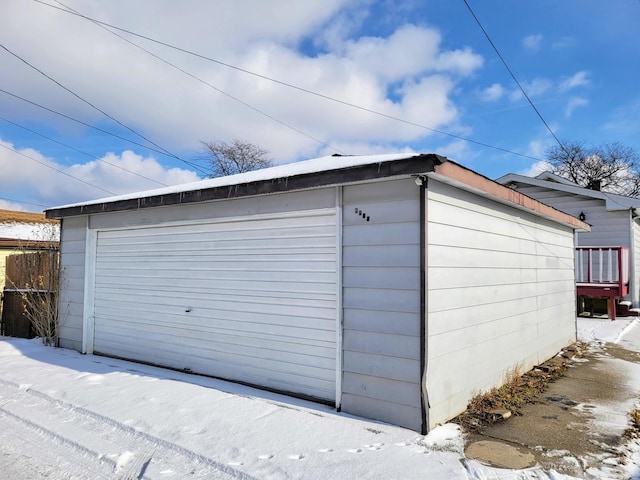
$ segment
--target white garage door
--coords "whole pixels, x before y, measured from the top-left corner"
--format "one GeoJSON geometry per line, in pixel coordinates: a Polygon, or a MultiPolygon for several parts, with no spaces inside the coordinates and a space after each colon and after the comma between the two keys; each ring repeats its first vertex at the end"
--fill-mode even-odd
{"type": "Polygon", "coordinates": [[[94,352],[102,353],[249,383],[334,401],[336,384],[336,231],[334,210],[323,210],[296,216],[252,217],[221,222],[98,231],[97,238],[95,280],[95,317],[94,352]]]}

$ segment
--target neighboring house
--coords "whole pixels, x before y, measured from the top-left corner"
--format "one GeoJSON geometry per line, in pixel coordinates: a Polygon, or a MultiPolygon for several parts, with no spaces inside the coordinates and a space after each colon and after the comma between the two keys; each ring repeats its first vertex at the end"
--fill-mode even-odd
{"type": "MultiPolygon", "coordinates": [[[[21,302],[16,304],[15,297],[20,295],[10,278],[7,282],[7,258],[12,255],[35,252],[44,250],[57,249],[59,238],[59,221],[46,218],[44,214],[0,209],[0,333],[8,335],[27,335],[23,333],[29,331],[28,320],[22,318],[22,313],[16,313],[15,305],[19,306],[18,310],[22,310],[21,302]],[[7,303],[15,307],[10,309],[7,303]]],[[[25,276],[24,272],[17,273],[19,278],[14,278],[13,282],[18,282],[25,276]]]]}
{"type": "MultiPolygon", "coordinates": [[[[591,226],[591,231],[578,233],[576,246],[581,247],[614,247],[614,250],[606,250],[602,256],[603,263],[594,255],[589,268],[595,274],[599,273],[599,266],[604,263],[605,277],[608,264],[612,265],[611,275],[628,273],[628,292],[624,291],[622,296],[636,307],[640,306],[640,209],[640,199],[599,191],[597,184],[592,188],[585,188],[550,172],[544,172],[534,178],[513,174],[509,174],[497,179],[497,182],[567,213],[581,218],[591,226]],[[619,248],[628,249],[628,261],[624,260],[623,269],[616,269],[615,260],[608,262],[606,257],[611,251],[613,256],[619,248]]],[[[579,257],[577,262],[578,268],[586,273],[586,256],[581,262],[579,257]]],[[[593,296],[598,296],[597,285],[591,292],[593,296]]],[[[610,313],[615,319],[615,308],[610,309],[610,313]]]]}
{"type": "Polygon", "coordinates": [[[61,310],[67,312],[60,330],[60,344],[84,352],[120,357],[222,378],[322,401],[349,413],[393,423],[424,432],[462,412],[472,397],[504,382],[513,372],[524,371],[546,360],[576,339],[574,285],[574,231],[590,228],[578,219],[517,193],[438,155],[331,156],[237,175],[50,209],[46,216],[62,219],[61,262],[67,284],[60,294],[61,310]]]}
{"type": "Polygon", "coordinates": [[[59,221],[46,218],[44,214],[0,209],[0,293],[5,286],[5,267],[6,259],[9,255],[50,248],[59,241],[59,221]]]}

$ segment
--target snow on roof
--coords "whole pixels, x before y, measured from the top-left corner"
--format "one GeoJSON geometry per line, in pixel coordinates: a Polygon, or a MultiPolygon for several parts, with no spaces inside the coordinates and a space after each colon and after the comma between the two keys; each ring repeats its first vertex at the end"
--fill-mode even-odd
{"type": "Polygon", "coordinates": [[[45,214],[0,209],[0,238],[4,239],[30,241],[57,241],[59,238],[59,221],[45,218],[45,214]]]}
{"type": "Polygon", "coordinates": [[[178,185],[145,191],[128,193],[121,195],[55,207],[57,209],[89,205],[156,196],[220,187],[224,187],[248,183],[302,175],[384,162],[411,158],[420,155],[416,153],[400,153],[396,154],[339,156],[327,156],[253,171],[239,174],[209,179],[178,185]]]}

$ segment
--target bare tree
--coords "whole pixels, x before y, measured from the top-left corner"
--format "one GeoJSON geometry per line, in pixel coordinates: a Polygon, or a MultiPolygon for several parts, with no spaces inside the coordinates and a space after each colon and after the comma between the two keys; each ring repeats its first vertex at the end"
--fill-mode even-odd
{"type": "Polygon", "coordinates": [[[231,143],[221,142],[201,142],[203,146],[203,157],[209,162],[209,172],[208,177],[213,178],[247,172],[272,166],[272,162],[267,156],[269,152],[256,145],[245,141],[234,139],[231,143]]]}
{"type": "Polygon", "coordinates": [[[563,146],[553,146],[546,151],[547,160],[552,168],[552,172],[582,186],[634,197],[640,195],[640,153],[635,149],[617,142],[591,147],[582,142],[564,142],[563,146]]]}

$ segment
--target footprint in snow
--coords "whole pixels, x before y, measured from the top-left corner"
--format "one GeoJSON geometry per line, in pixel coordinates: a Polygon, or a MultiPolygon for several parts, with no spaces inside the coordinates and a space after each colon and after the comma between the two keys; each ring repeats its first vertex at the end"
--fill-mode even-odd
{"type": "Polygon", "coordinates": [[[302,454],[291,454],[293,455],[288,455],[288,457],[286,458],[293,460],[300,460],[304,458],[304,455],[302,454]]]}
{"type": "Polygon", "coordinates": [[[365,445],[365,447],[369,450],[380,450],[381,448],[384,444],[380,443],[373,443],[375,444],[365,445]]]}
{"type": "Polygon", "coordinates": [[[258,459],[265,460],[267,460],[273,458],[274,455],[270,454],[263,454],[258,456],[258,459]]]}

